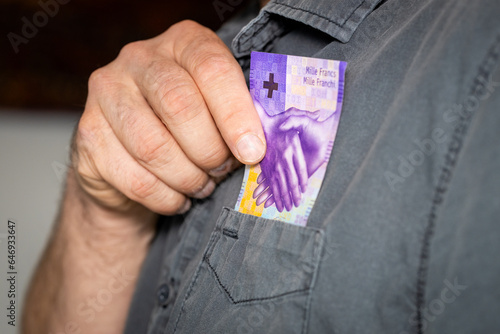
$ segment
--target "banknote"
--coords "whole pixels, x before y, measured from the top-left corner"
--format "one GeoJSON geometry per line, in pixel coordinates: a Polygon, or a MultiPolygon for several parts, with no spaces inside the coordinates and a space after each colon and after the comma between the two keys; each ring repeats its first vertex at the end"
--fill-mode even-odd
{"type": "Polygon", "coordinates": [[[239,212],[298,225],[305,226],[320,190],[334,143],[342,108],[345,72],[347,64],[341,61],[258,52],[251,52],[250,91],[255,106],[259,114],[266,138],[267,150],[264,158],[258,165],[246,166],[242,185],[235,208],[239,212]]]}

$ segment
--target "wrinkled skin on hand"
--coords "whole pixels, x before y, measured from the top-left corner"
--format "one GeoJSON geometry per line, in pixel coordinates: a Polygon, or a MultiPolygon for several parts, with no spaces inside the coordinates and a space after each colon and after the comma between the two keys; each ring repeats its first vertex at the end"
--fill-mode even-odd
{"type": "Polygon", "coordinates": [[[162,34],[152,39],[130,43],[124,47],[113,62],[95,71],[90,77],[88,99],[73,140],[72,163],[78,185],[94,202],[113,212],[126,213],[145,208],[158,214],[171,215],[186,212],[191,206],[191,198],[205,198],[214,191],[216,182],[236,166],[235,160],[248,164],[258,163],[265,154],[265,137],[240,67],[231,52],[214,32],[192,21],[184,21],[174,25],[162,34]]]}

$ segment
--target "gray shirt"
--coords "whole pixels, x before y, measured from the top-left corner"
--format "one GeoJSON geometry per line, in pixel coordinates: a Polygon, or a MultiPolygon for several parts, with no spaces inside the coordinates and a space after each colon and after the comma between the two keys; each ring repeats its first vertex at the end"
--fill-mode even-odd
{"type": "Polygon", "coordinates": [[[500,69],[500,0],[314,0],[276,0],[259,12],[255,5],[222,28],[219,34],[231,47],[244,72],[248,73],[250,51],[262,51],[347,61],[344,104],[335,144],[322,187],[306,227],[246,215],[233,210],[243,178],[242,168],[229,176],[208,199],[194,202],[193,208],[183,216],[163,217],[140,277],[128,318],[126,333],[500,333],[500,327],[500,178],[500,69]]]}

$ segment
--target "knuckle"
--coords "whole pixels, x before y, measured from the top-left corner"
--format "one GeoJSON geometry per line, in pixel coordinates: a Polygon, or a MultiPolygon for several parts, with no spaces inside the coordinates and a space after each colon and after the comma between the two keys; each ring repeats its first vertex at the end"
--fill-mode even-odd
{"type": "Polygon", "coordinates": [[[140,201],[150,198],[153,195],[158,191],[159,184],[160,180],[150,174],[149,176],[145,177],[136,177],[132,178],[130,186],[130,191],[133,196],[140,201]]]}
{"type": "Polygon", "coordinates": [[[88,81],[89,95],[101,90],[106,89],[110,87],[113,80],[113,74],[111,70],[107,67],[102,67],[92,72],[90,76],[88,81]]]}
{"type": "Polygon", "coordinates": [[[167,202],[167,207],[162,210],[166,214],[175,214],[178,210],[182,208],[185,202],[186,198],[181,194],[175,191],[171,190],[170,190],[163,196],[162,197],[160,205],[163,207],[167,202]]]}
{"type": "Polygon", "coordinates": [[[132,129],[136,131],[140,129],[141,123],[141,115],[137,112],[137,108],[133,101],[128,100],[126,97],[123,99],[118,99],[114,100],[115,106],[114,105],[115,111],[109,116],[111,124],[115,123],[116,126],[119,126],[123,129],[132,129]]]}
{"type": "Polygon", "coordinates": [[[155,94],[155,98],[162,109],[158,110],[166,119],[176,125],[186,122],[197,116],[203,109],[204,105],[204,101],[199,92],[192,81],[187,79],[186,74],[179,68],[171,65],[173,63],[162,61],[154,61],[149,64],[146,79],[155,94]]]}
{"type": "Polygon", "coordinates": [[[145,41],[135,41],[130,43],[129,43],[122,47],[118,56],[118,59],[124,58],[127,59],[133,58],[135,59],[143,56],[147,48],[146,49],[145,41]]]}
{"type": "Polygon", "coordinates": [[[170,29],[171,30],[190,31],[194,29],[198,30],[199,29],[203,28],[203,26],[192,20],[186,19],[172,25],[170,29]]]}
{"type": "Polygon", "coordinates": [[[209,177],[204,173],[190,173],[190,175],[184,174],[186,175],[178,175],[178,187],[179,191],[185,194],[194,194],[203,189],[209,177]]]}
{"type": "Polygon", "coordinates": [[[198,115],[203,109],[203,101],[198,92],[190,84],[182,83],[172,85],[167,84],[160,88],[158,92],[161,103],[163,107],[162,110],[163,115],[170,121],[175,122],[174,125],[179,125],[192,119],[198,115]]]}
{"type": "Polygon", "coordinates": [[[181,76],[182,70],[174,65],[171,60],[165,59],[154,59],[149,61],[145,67],[144,76],[144,82],[153,89],[157,90],[164,85],[181,80],[182,78],[181,76]]]}
{"type": "Polygon", "coordinates": [[[144,81],[147,85],[152,87],[152,88],[157,90],[159,86],[169,82],[175,80],[176,74],[171,66],[167,61],[163,60],[153,60],[148,63],[145,73],[144,71],[144,81]],[[166,70],[169,69],[169,71],[166,70]]]}
{"type": "Polygon", "coordinates": [[[227,160],[228,156],[228,149],[223,145],[221,145],[217,142],[213,142],[204,147],[202,151],[199,152],[195,158],[198,165],[203,168],[208,170],[219,167],[223,163],[227,160]]]}
{"type": "Polygon", "coordinates": [[[206,41],[205,44],[211,43],[209,45],[199,46],[199,51],[196,51],[192,58],[192,62],[193,75],[200,84],[205,85],[212,85],[216,83],[216,78],[226,78],[231,76],[234,71],[234,67],[233,60],[226,54],[220,51],[213,50],[214,48],[213,43],[206,41]]]}
{"type": "Polygon", "coordinates": [[[158,139],[153,136],[149,135],[149,138],[144,138],[144,140],[135,144],[134,150],[139,161],[146,165],[153,166],[157,165],[157,164],[161,158],[164,161],[166,157],[170,156],[172,154],[169,141],[158,139]]]}
{"type": "Polygon", "coordinates": [[[89,144],[95,142],[100,132],[99,130],[99,126],[90,111],[87,109],[82,116],[78,123],[75,135],[74,143],[75,141],[75,147],[78,148],[89,144]]]}
{"type": "Polygon", "coordinates": [[[173,163],[181,159],[179,156],[181,151],[177,149],[175,138],[159,135],[156,133],[152,132],[140,138],[142,140],[134,141],[132,151],[140,164],[155,169],[162,168],[173,163]]]}

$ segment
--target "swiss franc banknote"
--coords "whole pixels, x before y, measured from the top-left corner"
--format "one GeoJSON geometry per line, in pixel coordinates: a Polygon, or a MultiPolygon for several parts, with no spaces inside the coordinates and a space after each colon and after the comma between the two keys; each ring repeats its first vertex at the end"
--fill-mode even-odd
{"type": "Polygon", "coordinates": [[[321,187],[336,135],[342,108],[345,71],[347,63],[340,61],[257,52],[251,54],[250,81],[250,92],[264,128],[267,144],[266,156],[258,165],[246,166],[243,182],[235,209],[240,212],[270,219],[280,220],[289,223],[305,226],[321,187]]]}

